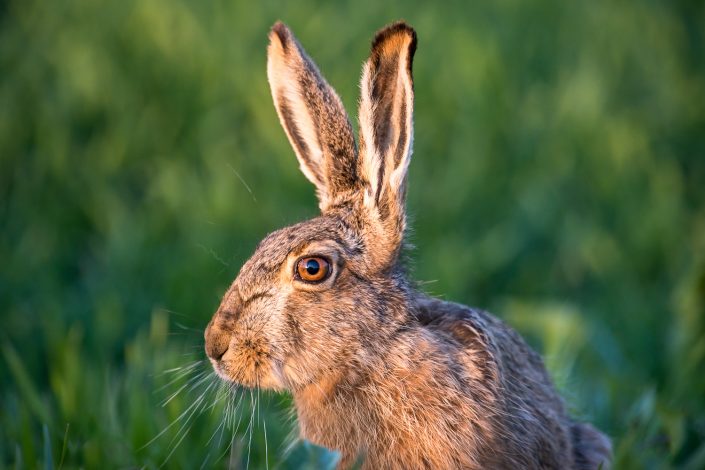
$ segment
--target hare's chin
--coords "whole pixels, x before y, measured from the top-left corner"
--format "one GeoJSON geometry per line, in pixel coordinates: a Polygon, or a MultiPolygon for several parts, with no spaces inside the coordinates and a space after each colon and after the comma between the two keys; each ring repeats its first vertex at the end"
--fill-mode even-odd
{"type": "Polygon", "coordinates": [[[210,359],[210,361],[212,365],[214,371],[218,377],[227,382],[234,382],[222,365],[217,361],[210,359]]]}

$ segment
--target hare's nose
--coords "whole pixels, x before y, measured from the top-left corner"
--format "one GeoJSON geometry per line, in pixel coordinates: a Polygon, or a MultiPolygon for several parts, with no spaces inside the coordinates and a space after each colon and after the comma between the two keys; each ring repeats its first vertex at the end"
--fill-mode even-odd
{"type": "Polygon", "coordinates": [[[228,350],[230,341],[230,334],[216,325],[214,321],[211,321],[206,329],[204,337],[205,337],[205,348],[207,356],[212,360],[219,361],[228,350]]]}

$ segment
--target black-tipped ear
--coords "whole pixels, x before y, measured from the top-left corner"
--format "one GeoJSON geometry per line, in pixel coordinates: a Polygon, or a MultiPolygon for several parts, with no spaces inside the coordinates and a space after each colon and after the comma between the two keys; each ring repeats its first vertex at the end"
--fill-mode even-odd
{"type": "Polygon", "coordinates": [[[373,40],[370,56],[363,68],[359,113],[360,129],[360,157],[358,163],[358,174],[365,187],[365,203],[369,209],[376,212],[384,228],[384,236],[388,240],[390,253],[396,254],[401,246],[406,225],[405,206],[406,175],[412,151],[413,135],[413,104],[414,100],[412,66],[417,43],[416,32],[404,22],[397,22],[379,31],[373,40]]]}
{"type": "Polygon", "coordinates": [[[357,151],[350,123],[341,101],[333,89],[325,80],[286,25],[278,21],[272,28],[269,37],[267,72],[274,103],[282,125],[297,156],[302,172],[316,187],[320,207],[323,211],[351,193],[356,187],[356,161],[357,151]]]}

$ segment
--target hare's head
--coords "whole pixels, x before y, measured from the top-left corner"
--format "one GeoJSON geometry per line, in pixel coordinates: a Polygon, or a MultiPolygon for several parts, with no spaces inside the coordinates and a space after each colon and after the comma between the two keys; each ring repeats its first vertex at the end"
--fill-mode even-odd
{"type": "Polygon", "coordinates": [[[316,187],[321,216],[277,231],[263,240],[226,293],[205,334],[206,351],[221,378],[248,386],[295,390],[347,369],[357,361],[369,361],[378,341],[403,322],[406,284],[397,265],[406,225],[404,202],[406,175],[411,153],[413,100],[412,61],[416,46],[415,32],[405,23],[396,23],[380,31],[373,40],[371,54],[363,69],[359,115],[359,150],[355,142],[350,122],[336,92],[330,87],[288,28],[280,22],[271,29],[267,71],[276,110],[305,175],[316,187]]]}

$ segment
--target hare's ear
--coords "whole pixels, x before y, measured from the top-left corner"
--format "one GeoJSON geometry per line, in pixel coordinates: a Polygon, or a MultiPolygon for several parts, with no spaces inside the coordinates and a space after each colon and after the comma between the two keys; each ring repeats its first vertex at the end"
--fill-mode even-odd
{"type": "Polygon", "coordinates": [[[325,80],[286,25],[278,21],[272,28],[269,37],[267,72],[271,90],[278,116],[299,161],[302,172],[316,186],[320,209],[324,211],[352,193],[356,187],[356,148],[351,126],[340,99],[332,88],[325,80]]]}
{"type": "Polygon", "coordinates": [[[365,206],[374,212],[381,224],[385,242],[390,245],[385,248],[394,258],[401,246],[406,225],[405,208],[406,176],[412,151],[413,131],[413,89],[412,64],[417,42],[415,31],[404,22],[397,22],[379,31],[374,38],[370,56],[363,68],[359,114],[360,130],[360,157],[358,161],[358,174],[364,185],[365,206]]]}

